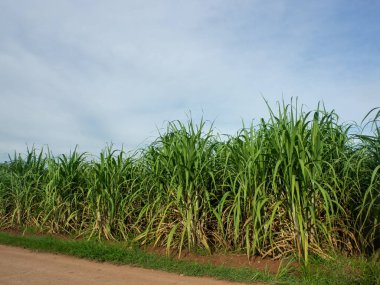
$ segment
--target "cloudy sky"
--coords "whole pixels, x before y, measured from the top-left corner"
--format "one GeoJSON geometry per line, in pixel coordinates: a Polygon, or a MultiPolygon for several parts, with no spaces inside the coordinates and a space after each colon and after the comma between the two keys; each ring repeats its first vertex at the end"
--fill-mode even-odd
{"type": "Polygon", "coordinates": [[[24,152],[27,146],[48,146],[56,153],[66,153],[78,144],[80,150],[96,153],[109,142],[132,150],[151,141],[168,120],[185,119],[188,111],[196,121],[203,115],[205,119],[215,121],[215,125],[221,133],[233,133],[241,127],[241,121],[249,122],[268,115],[263,96],[273,107],[277,100],[298,97],[299,102],[311,109],[315,108],[318,101],[323,101],[328,110],[335,109],[343,121],[360,121],[371,108],[380,104],[380,1],[333,1],[213,1],[201,0],[183,1],[179,0],[167,1],[103,1],[85,0],[67,1],[1,0],[0,5],[0,160],[6,159],[8,153],[24,152]]]}

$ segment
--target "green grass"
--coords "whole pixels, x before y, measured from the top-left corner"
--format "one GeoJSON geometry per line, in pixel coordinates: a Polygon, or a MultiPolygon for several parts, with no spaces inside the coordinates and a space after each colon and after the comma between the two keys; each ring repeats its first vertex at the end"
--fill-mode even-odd
{"type": "Polygon", "coordinates": [[[51,236],[38,236],[30,234],[23,236],[0,232],[0,244],[15,246],[32,249],[32,250],[65,254],[96,261],[123,264],[146,268],[178,273],[190,276],[206,276],[218,279],[247,283],[264,282],[279,284],[360,284],[369,285],[380,284],[380,263],[362,258],[349,258],[335,255],[335,259],[327,261],[316,257],[311,258],[310,263],[307,267],[293,268],[288,265],[280,268],[278,274],[272,274],[248,268],[235,268],[220,266],[209,264],[201,264],[189,261],[175,259],[155,254],[145,252],[137,247],[125,242],[101,242],[97,240],[83,240],[61,239],[51,236]]]}

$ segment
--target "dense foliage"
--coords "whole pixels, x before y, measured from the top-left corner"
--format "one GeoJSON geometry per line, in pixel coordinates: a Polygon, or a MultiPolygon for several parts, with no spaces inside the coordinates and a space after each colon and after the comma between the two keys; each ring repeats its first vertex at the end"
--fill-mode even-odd
{"type": "Polygon", "coordinates": [[[248,255],[273,256],[277,257],[294,253],[307,263],[309,253],[326,257],[331,250],[344,252],[348,254],[373,250],[379,242],[380,192],[380,132],[378,124],[380,116],[377,108],[371,111],[364,121],[367,131],[363,132],[359,126],[340,124],[336,113],[327,111],[319,106],[315,111],[306,113],[295,104],[279,104],[276,112],[271,109],[269,118],[247,128],[243,127],[237,134],[226,138],[215,133],[214,128],[203,121],[195,125],[191,119],[185,123],[178,121],[170,122],[154,143],[132,154],[107,148],[96,158],[75,150],[69,155],[54,156],[49,152],[28,150],[26,155],[16,155],[8,162],[0,165],[0,228],[31,226],[50,233],[68,233],[80,236],[121,240],[133,238],[141,244],[166,246],[168,251],[176,247],[181,255],[182,248],[247,252],[248,255]]]}

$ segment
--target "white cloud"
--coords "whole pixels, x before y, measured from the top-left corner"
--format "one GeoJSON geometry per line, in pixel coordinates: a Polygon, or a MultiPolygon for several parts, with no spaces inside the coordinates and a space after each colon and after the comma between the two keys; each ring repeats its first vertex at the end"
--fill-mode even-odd
{"type": "Polygon", "coordinates": [[[66,152],[78,143],[82,150],[97,152],[108,141],[134,148],[145,139],[155,137],[156,127],[161,127],[165,120],[185,119],[187,111],[191,110],[195,118],[216,119],[216,127],[223,132],[236,131],[241,125],[241,119],[246,121],[268,115],[263,97],[272,104],[284,97],[287,102],[291,96],[299,96],[299,101],[313,109],[319,100],[324,100],[328,109],[336,109],[344,120],[360,120],[372,106],[380,105],[378,80],[380,73],[378,51],[380,31],[372,25],[373,12],[369,6],[355,19],[362,24],[368,24],[361,39],[365,44],[349,37],[357,37],[358,31],[353,23],[348,23],[339,13],[349,12],[341,1],[321,2],[310,4],[290,2],[272,3],[260,1],[142,1],[3,1],[0,6],[0,80],[3,109],[0,115],[0,133],[3,139],[0,145],[0,156],[17,149],[22,152],[25,144],[47,144],[58,152],[66,152]]]}

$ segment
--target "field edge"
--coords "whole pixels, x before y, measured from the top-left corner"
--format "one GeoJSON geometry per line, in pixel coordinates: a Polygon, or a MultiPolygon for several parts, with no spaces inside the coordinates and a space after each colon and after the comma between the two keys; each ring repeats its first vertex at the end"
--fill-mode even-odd
{"type": "Polygon", "coordinates": [[[61,254],[99,262],[107,262],[120,265],[126,265],[181,274],[188,276],[209,277],[216,279],[237,282],[247,283],[264,282],[270,284],[290,284],[280,270],[277,275],[247,267],[237,268],[218,265],[199,263],[193,261],[179,260],[156,254],[146,252],[138,248],[129,246],[125,243],[113,243],[85,240],[78,240],[64,239],[48,235],[25,235],[5,232],[0,230],[0,244],[11,246],[20,247],[36,251],[61,254]]]}

